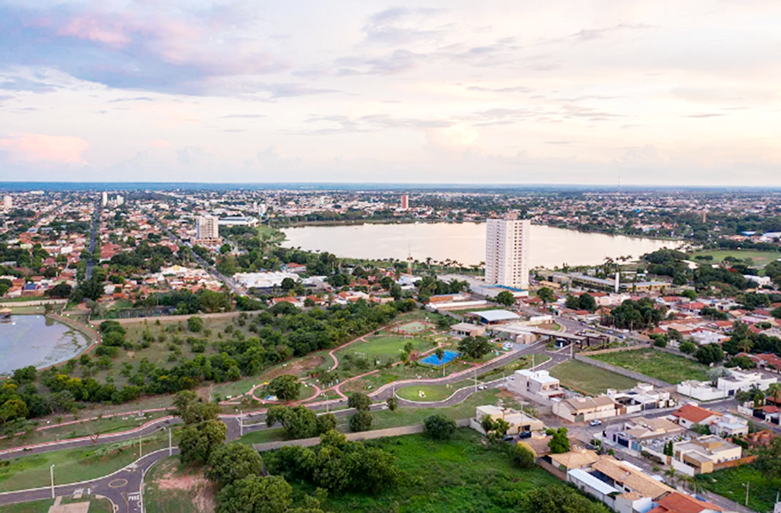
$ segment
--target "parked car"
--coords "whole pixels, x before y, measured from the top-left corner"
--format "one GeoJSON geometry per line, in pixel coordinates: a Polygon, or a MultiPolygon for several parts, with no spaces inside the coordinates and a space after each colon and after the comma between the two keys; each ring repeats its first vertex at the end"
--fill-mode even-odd
{"type": "Polygon", "coordinates": [[[524,439],[531,438],[532,434],[532,432],[530,431],[524,431],[519,434],[519,438],[522,439],[524,439]]]}
{"type": "Polygon", "coordinates": [[[590,421],[589,425],[593,427],[602,425],[602,421],[597,419],[590,421]]]}

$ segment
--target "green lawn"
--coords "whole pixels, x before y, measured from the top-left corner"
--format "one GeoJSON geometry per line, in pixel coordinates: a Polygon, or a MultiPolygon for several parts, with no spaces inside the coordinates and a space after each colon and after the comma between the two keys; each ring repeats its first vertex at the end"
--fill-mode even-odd
{"type": "MultiPolygon", "coordinates": [[[[54,464],[55,484],[65,484],[92,479],[109,474],[129,464],[138,458],[138,440],[103,444],[96,447],[69,449],[21,457],[9,460],[7,466],[0,466],[0,492],[47,486],[50,482],[50,466],[54,464]]],[[[143,439],[143,454],[165,447],[168,441],[166,432],[143,439]]]]}
{"type": "MultiPolygon", "coordinates": [[[[324,510],[335,513],[392,513],[422,512],[431,513],[471,512],[492,513],[517,511],[517,505],[508,500],[511,495],[524,493],[530,490],[559,483],[557,479],[541,469],[521,470],[514,468],[507,454],[483,445],[479,433],[463,427],[452,441],[434,441],[423,435],[413,435],[382,439],[376,443],[393,454],[401,474],[400,484],[396,487],[374,495],[350,494],[328,497],[322,505],[324,510]]],[[[312,491],[310,486],[293,482],[294,490],[312,491]]]]}
{"type": "Polygon", "coordinates": [[[550,368],[550,374],[560,380],[562,385],[579,392],[591,395],[603,394],[609,388],[620,390],[632,388],[637,384],[636,380],[575,360],[569,360],[550,368]]]}
{"type": "Polygon", "coordinates": [[[744,260],[750,258],[755,266],[763,267],[772,261],[781,258],[781,253],[773,251],[741,250],[707,250],[694,253],[690,256],[692,261],[704,263],[712,263],[716,264],[721,262],[728,257],[732,257],[744,260]],[[714,260],[698,260],[693,257],[700,256],[712,256],[714,260]]]}
{"type": "Polygon", "coordinates": [[[445,399],[454,393],[458,388],[446,385],[414,385],[401,388],[397,390],[397,395],[402,398],[412,401],[426,402],[437,401],[445,399]]]}
{"type": "Polygon", "coordinates": [[[407,338],[399,336],[387,335],[389,336],[381,336],[369,337],[366,342],[357,342],[337,353],[341,361],[341,353],[358,352],[367,356],[381,359],[392,358],[397,361],[403,348],[406,343],[411,342],[415,350],[422,352],[434,347],[434,343],[424,339],[418,338],[407,338]]]}
{"type": "Polygon", "coordinates": [[[646,349],[625,351],[595,355],[590,356],[591,358],[633,371],[673,384],[688,380],[698,380],[702,381],[707,379],[707,367],[692,360],[672,354],[648,348],[646,349]]]}
{"type": "Polygon", "coordinates": [[[42,500],[30,502],[7,505],[0,507],[0,512],[5,513],[48,513],[49,509],[53,504],[55,500],[48,499],[46,500],[42,500]]]}
{"type": "Polygon", "coordinates": [[[213,495],[216,491],[216,486],[204,479],[202,468],[180,468],[178,457],[172,457],[161,461],[150,469],[145,480],[144,495],[145,510],[149,513],[187,513],[203,511],[213,511],[213,495]],[[167,485],[164,490],[160,488],[160,482],[164,478],[167,485]]]}
{"type": "Polygon", "coordinates": [[[704,475],[699,475],[696,480],[706,489],[741,504],[745,503],[746,488],[743,483],[750,483],[749,508],[761,513],[771,512],[775,503],[776,494],[781,491],[781,479],[777,478],[773,479],[753,465],[744,465],[737,467],[731,468],[704,475]]]}

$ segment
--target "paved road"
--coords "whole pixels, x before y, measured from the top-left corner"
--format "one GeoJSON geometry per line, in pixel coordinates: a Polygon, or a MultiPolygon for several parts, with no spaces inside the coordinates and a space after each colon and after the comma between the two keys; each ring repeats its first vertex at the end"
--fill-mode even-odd
{"type": "MultiPolygon", "coordinates": [[[[96,201],[90,235],[90,239],[88,247],[90,254],[94,254],[97,233],[101,223],[100,216],[102,205],[100,198],[96,201]]],[[[87,281],[91,279],[93,270],[95,263],[95,259],[93,255],[87,262],[85,276],[87,281]]]]}

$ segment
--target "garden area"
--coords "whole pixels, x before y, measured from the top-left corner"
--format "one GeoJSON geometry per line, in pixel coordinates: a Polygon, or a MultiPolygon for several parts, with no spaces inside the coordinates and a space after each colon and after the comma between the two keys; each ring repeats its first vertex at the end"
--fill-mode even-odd
{"type": "Polygon", "coordinates": [[[589,355],[590,358],[636,372],[672,384],[677,384],[687,380],[696,380],[703,381],[707,379],[707,367],[697,362],[684,357],[652,349],[648,348],[645,349],[624,351],[594,355],[589,355]]]}
{"type": "Polygon", "coordinates": [[[632,388],[637,384],[636,380],[575,360],[568,360],[551,368],[550,375],[560,380],[562,385],[572,390],[588,395],[596,395],[605,393],[608,388],[620,390],[632,388]]]}

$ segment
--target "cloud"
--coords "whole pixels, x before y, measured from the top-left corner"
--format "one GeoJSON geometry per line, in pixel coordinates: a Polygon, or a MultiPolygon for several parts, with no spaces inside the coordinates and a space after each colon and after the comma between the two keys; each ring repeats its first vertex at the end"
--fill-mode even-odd
{"type": "Polygon", "coordinates": [[[363,28],[367,42],[395,45],[417,43],[441,39],[447,32],[447,27],[425,28],[424,26],[430,19],[443,11],[438,9],[429,9],[421,8],[413,9],[402,7],[395,7],[375,13],[369,16],[363,28]]]}
{"type": "Polygon", "coordinates": [[[173,148],[173,146],[169,141],[162,139],[158,139],[150,141],[149,145],[153,147],[160,148],[173,148]]]}
{"type": "Polygon", "coordinates": [[[8,161],[14,163],[55,164],[85,164],[82,155],[89,147],[88,143],[81,138],[66,136],[54,136],[39,134],[11,134],[0,139],[0,151],[8,161]]]}

